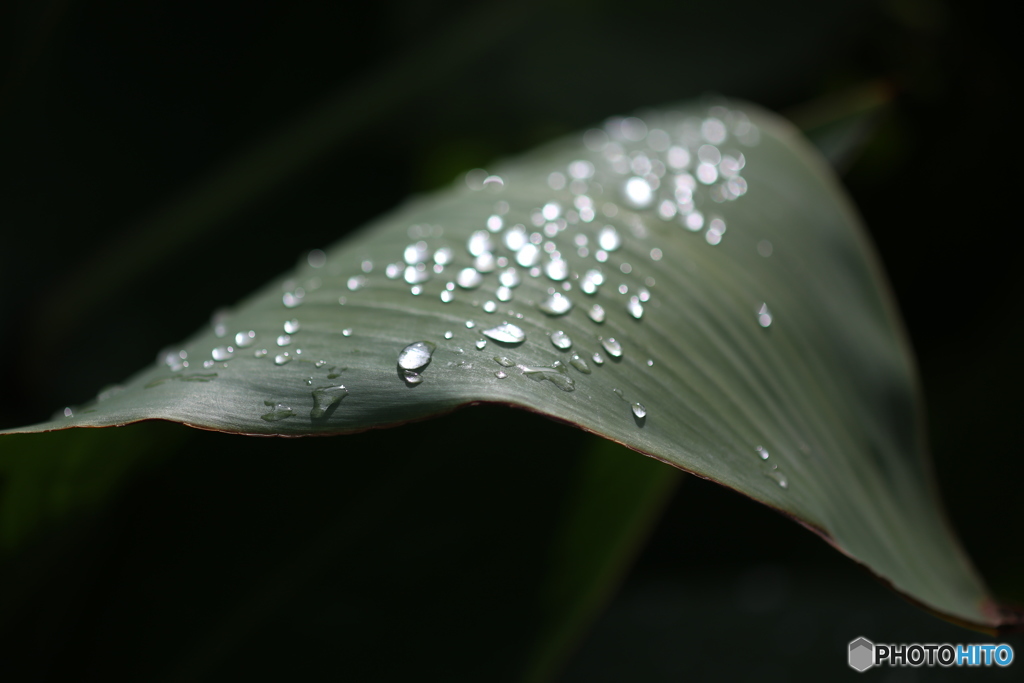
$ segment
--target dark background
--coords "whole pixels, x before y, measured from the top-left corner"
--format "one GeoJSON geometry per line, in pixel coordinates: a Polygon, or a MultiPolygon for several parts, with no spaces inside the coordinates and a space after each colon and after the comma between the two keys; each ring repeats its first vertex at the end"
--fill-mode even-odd
{"type": "MultiPolygon", "coordinates": [[[[216,307],[230,304],[292,265],[308,248],[326,245],[414,193],[442,187],[458,173],[621,113],[717,91],[804,119],[869,87],[889,93],[869,140],[843,176],[886,266],[920,365],[935,466],[951,520],[990,586],[1005,600],[1024,602],[1022,406],[1020,235],[1021,129],[1016,28],[995,3],[888,0],[881,2],[645,2],[455,3],[79,2],[59,1],[0,4],[0,387],[0,428],[39,421],[151,362],[157,350],[205,324],[216,307]]],[[[565,680],[669,680],[725,674],[781,680],[844,673],[843,647],[858,634],[880,641],[987,640],[944,624],[912,608],[797,526],[728,491],[690,477],[683,483],[620,594],[566,669],[565,680]],[[735,639],[752,652],[746,659],[729,656],[735,639]]],[[[218,551],[189,546],[197,583],[180,592],[217,591],[235,575],[234,555],[217,540],[276,525],[286,539],[287,517],[261,518],[270,508],[306,519],[329,516],[334,489],[307,483],[340,475],[325,446],[191,434],[184,454],[158,459],[84,522],[54,527],[31,547],[29,560],[9,558],[8,576],[34,575],[8,615],[20,661],[60,681],[86,670],[114,675],[95,662],[141,622],[123,582],[156,580],[152,569],[184,528],[207,534],[218,551]],[[300,474],[283,474],[282,458],[296,464],[300,474]],[[147,572],[131,573],[141,553],[147,572]]],[[[175,655],[155,650],[116,674],[147,678],[175,655]]],[[[482,681],[514,656],[478,648],[482,681]]],[[[524,427],[571,445],[583,440],[523,415],[524,427]]],[[[931,680],[943,671],[890,672],[899,680],[931,680]]],[[[234,660],[261,661],[255,636],[234,660]]],[[[165,614],[168,634],[186,627],[187,614],[165,614]]],[[[338,451],[382,448],[354,437],[338,451]]]]}

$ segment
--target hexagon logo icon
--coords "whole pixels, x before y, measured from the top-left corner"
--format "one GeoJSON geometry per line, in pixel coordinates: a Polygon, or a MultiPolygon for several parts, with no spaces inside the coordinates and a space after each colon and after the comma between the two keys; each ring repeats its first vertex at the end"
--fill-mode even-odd
{"type": "Polygon", "coordinates": [[[861,673],[874,665],[874,644],[870,641],[863,637],[859,637],[849,643],[849,657],[848,662],[850,667],[861,673]]]}

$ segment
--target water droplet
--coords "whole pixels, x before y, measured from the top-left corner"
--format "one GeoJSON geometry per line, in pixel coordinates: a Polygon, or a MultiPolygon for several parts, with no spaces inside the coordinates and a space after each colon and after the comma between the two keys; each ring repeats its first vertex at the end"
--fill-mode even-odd
{"type": "Polygon", "coordinates": [[[421,264],[407,266],[404,271],[404,280],[411,285],[419,284],[425,282],[429,279],[430,275],[424,264],[420,263],[421,264]]]}
{"type": "Polygon", "coordinates": [[[364,273],[368,273],[372,272],[374,266],[372,261],[367,259],[361,262],[361,269],[364,273]]]}
{"type": "Polygon", "coordinates": [[[773,465],[772,469],[764,474],[776,481],[779,486],[784,489],[788,489],[788,478],[779,470],[777,465],[773,465]]]}
{"type": "Polygon", "coordinates": [[[559,292],[555,292],[549,296],[546,300],[539,304],[540,310],[549,315],[554,316],[560,316],[566,314],[572,309],[573,305],[570,299],[559,292]]]}
{"type": "Polygon", "coordinates": [[[262,415],[262,419],[270,422],[277,421],[293,416],[295,413],[290,407],[282,403],[271,401],[263,401],[266,406],[273,407],[270,411],[262,415]]]}
{"type": "Polygon", "coordinates": [[[465,289],[473,289],[477,287],[482,283],[483,277],[475,268],[469,267],[463,269],[457,274],[456,281],[459,286],[465,289]]]}
{"type": "Polygon", "coordinates": [[[572,346],[572,339],[563,331],[558,330],[552,333],[550,336],[552,342],[557,348],[565,350],[572,346]]]}
{"type": "Polygon", "coordinates": [[[566,261],[562,259],[554,259],[545,264],[544,270],[547,276],[554,281],[563,281],[568,277],[569,271],[568,265],[566,261]]]}
{"type": "Polygon", "coordinates": [[[493,251],[494,245],[492,238],[489,232],[485,230],[478,230],[471,234],[467,242],[467,248],[470,254],[475,257],[487,252],[493,251]]]}
{"type": "Polygon", "coordinates": [[[601,249],[609,252],[617,250],[621,245],[621,237],[616,229],[610,225],[606,225],[599,231],[598,238],[598,243],[601,249]]]}
{"type": "Polygon", "coordinates": [[[654,193],[650,183],[645,179],[637,176],[633,176],[627,181],[624,187],[625,197],[630,204],[637,208],[645,208],[650,205],[654,197],[654,193]]]}
{"type": "Polygon", "coordinates": [[[492,175],[484,179],[483,184],[483,189],[493,192],[500,192],[504,187],[504,181],[500,176],[492,175]]]}
{"type": "Polygon", "coordinates": [[[348,337],[353,333],[353,329],[351,328],[344,328],[342,331],[343,336],[348,337]]]}
{"type": "Polygon", "coordinates": [[[63,414],[65,418],[69,418],[73,417],[73,410],[69,407],[65,407],[63,410],[63,414]]]}
{"type": "Polygon", "coordinates": [[[292,340],[290,336],[286,334],[282,334],[277,337],[276,341],[277,345],[282,347],[285,346],[290,345],[292,340]]]}
{"type": "Polygon", "coordinates": [[[603,357],[597,352],[595,352],[592,357],[593,362],[598,365],[603,365],[604,361],[603,357]]]}
{"type": "Polygon", "coordinates": [[[296,319],[291,319],[293,320],[286,321],[283,326],[284,331],[289,334],[293,334],[299,331],[300,327],[300,322],[296,319]]]}
{"type": "Polygon", "coordinates": [[[622,348],[620,343],[612,337],[600,339],[602,345],[610,356],[614,358],[620,358],[622,355],[622,348]]]}
{"type": "Polygon", "coordinates": [[[322,268],[326,263],[327,258],[325,252],[319,249],[314,249],[307,253],[307,261],[310,267],[315,268],[322,268]]]}
{"type": "Polygon", "coordinates": [[[465,327],[468,329],[473,329],[475,326],[475,322],[471,320],[467,320],[465,323],[465,327]]]}
{"type": "Polygon", "coordinates": [[[627,304],[627,310],[631,316],[639,320],[643,315],[644,309],[640,301],[638,296],[632,296],[627,304]]]}
{"type": "Polygon", "coordinates": [[[542,381],[547,380],[562,390],[568,392],[574,391],[575,387],[575,382],[572,378],[568,376],[568,371],[564,364],[557,360],[550,366],[521,366],[524,375],[536,381],[542,381]]]}
{"type": "Polygon", "coordinates": [[[757,246],[757,250],[759,254],[763,257],[767,258],[771,256],[773,252],[773,246],[771,242],[767,240],[761,240],[757,246]]]}
{"type": "Polygon", "coordinates": [[[612,391],[614,393],[622,400],[626,400],[624,394],[621,390],[617,388],[613,388],[612,391]]]}
{"type": "Polygon", "coordinates": [[[314,364],[316,368],[320,368],[325,366],[327,364],[327,360],[319,360],[314,364]]]}
{"type": "Polygon", "coordinates": [[[488,273],[493,271],[497,264],[495,257],[491,252],[486,252],[474,258],[474,266],[480,273],[488,273]]]}
{"type": "Polygon", "coordinates": [[[455,336],[454,335],[452,331],[446,331],[444,334],[444,338],[447,339],[451,339],[455,336]]]}
{"type": "Polygon", "coordinates": [[[577,353],[573,353],[569,361],[572,366],[583,374],[591,374],[591,370],[585,361],[577,353]]]}
{"type": "Polygon", "coordinates": [[[281,366],[291,362],[292,358],[288,352],[284,352],[275,356],[274,361],[275,365],[281,366]]]}
{"type": "Polygon", "coordinates": [[[534,267],[540,258],[542,252],[538,246],[531,243],[523,245],[516,255],[516,260],[518,264],[524,267],[534,267]]]}
{"type": "Polygon", "coordinates": [[[366,276],[360,275],[348,277],[347,284],[347,288],[351,291],[357,291],[365,287],[367,281],[366,276]]]}
{"type": "Polygon", "coordinates": [[[212,360],[207,360],[203,362],[203,367],[206,368],[211,368],[216,363],[212,360]]]}
{"type": "Polygon", "coordinates": [[[483,310],[488,313],[494,313],[497,309],[497,304],[493,301],[488,300],[483,305],[483,310]]]}
{"type": "Polygon", "coordinates": [[[768,328],[772,324],[773,318],[771,313],[765,303],[762,304],[757,313],[760,326],[764,328],[768,328]]]}
{"type": "Polygon", "coordinates": [[[492,359],[503,367],[511,367],[515,365],[514,361],[513,361],[506,357],[500,356],[496,356],[492,359]]]}
{"type": "Polygon", "coordinates": [[[487,220],[486,224],[489,231],[493,233],[499,231],[503,228],[504,222],[501,216],[496,214],[490,216],[487,220]]]}
{"type": "Polygon", "coordinates": [[[312,385],[313,381],[313,378],[314,377],[310,376],[305,379],[304,378],[304,383],[308,386],[312,385]]]}
{"type": "Polygon", "coordinates": [[[632,411],[634,415],[638,418],[642,419],[646,417],[647,411],[644,405],[638,402],[634,402],[631,406],[632,411]]]}
{"type": "Polygon", "coordinates": [[[758,454],[762,460],[767,460],[769,457],[769,452],[763,446],[759,445],[755,449],[758,454]]]}
{"type": "Polygon", "coordinates": [[[508,377],[508,375],[506,372],[499,370],[494,373],[495,377],[499,379],[503,379],[508,377]]]}
{"type": "Polygon", "coordinates": [[[499,273],[499,281],[501,285],[510,288],[514,288],[521,283],[521,277],[517,269],[513,267],[508,267],[499,273]]]}
{"type": "Polygon", "coordinates": [[[638,291],[638,297],[641,302],[647,302],[650,298],[650,291],[646,288],[640,288],[638,291]]]}
{"type": "Polygon", "coordinates": [[[211,356],[216,361],[224,361],[234,357],[234,351],[232,347],[221,347],[217,347],[212,350],[211,356]]]}
{"type": "Polygon", "coordinates": [[[268,355],[268,350],[266,349],[259,349],[254,352],[254,357],[259,358],[260,358],[264,357],[268,355]]]}
{"type": "Polygon", "coordinates": [[[587,312],[588,316],[596,323],[603,323],[606,317],[606,314],[604,308],[598,304],[594,304],[587,312]]]}
{"type": "Polygon", "coordinates": [[[409,385],[416,385],[420,384],[423,380],[422,375],[418,373],[410,371],[405,371],[403,374],[403,380],[409,385]]]}
{"type": "Polygon", "coordinates": [[[504,321],[502,324],[484,331],[483,334],[489,338],[498,342],[513,344],[518,344],[523,342],[526,338],[524,331],[516,325],[504,321]]]}
{"type": "Polygon", "coordinates": [[[285,292],[282,297],[283,304],[288,308],[295,308],[302,304],[304,294],[304,290],[299,289],[294,292],[285,292]]]}
{"type": "Polygon", "coordinates": [[[430,363],[436,345],[427,341],[419,341],[408,345],[400,353],[398,359],[398,367],[404,371],[413,372],[420,371],[430,363]]]}
{"type": "Polygon", "coordinates": [[[481,350],[485,348],[487,343],[487,341],[483,339],[481,339],[475,342],[475,344],[476,348],[481,350]]]}
{"type": "Polygon", "coordinates": [[[429,251],[425,241],[420,241],[409,245],[404,249],[403,256],[405,263],[409,265],[414,265],[422,263],[428,258],[429,251]]]}
{"type": "Polygon", "coordinates": [[[239,332],[234,337],[236,347],[244,348],[249,346],[254,343],[256,333],[252,330],[239,332]]]}
{"type": "Polygon", "coordinates": [[[443,303],[450,303],[455,298],[452,292],[446,289],[440,293],[440,298],[443,303]]]}
{"type": "Polygon", "coordinates": [[[404,268],[402,264],[398,263],[389,263],[385,269],[385,274],[388,279],[398,279],[402,275],[404,268]]]}
{"type": "Polygon", "coordinates": [[[496,291],[496,296],[500,301],[505,302],[510,301],[513,297],[513,293],[510,288],[505,286],[500,286],[496,291]]]}
{"type": "Polygon", "coordinates": [[[314,401],[314,406],[310,413],[311,418],[320,418],[334,405],[341,401],[349,393],[347,389],[344,385],[338,385],[334,386],[319,387],[312,392],[312,396],[314,401]]]}
{"type": "Polygon", "coordinates": [[[648,359],[647,362],[646,361],[648,367],[653,367],[654,363],[655,362],[651,359],[648,359]]]}
{"type": "Polygon", "coordinates": [[[453,250],[448,247],[441,247],[434,252],[433,259],[435,263],[442,266],[450,263],[453,257],[453,250]]]}

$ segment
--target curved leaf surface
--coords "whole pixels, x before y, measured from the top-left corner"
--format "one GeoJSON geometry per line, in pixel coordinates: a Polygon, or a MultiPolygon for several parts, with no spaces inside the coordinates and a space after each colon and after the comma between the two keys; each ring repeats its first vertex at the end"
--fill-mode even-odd
{"type": "Polygon", "coordinates": [[[753,107],[732,105],[661,111],[607,122],[604,129],[560,141],[488,173],[474,170],[449,191],[411,201],[325,253],[315,249],[291,272],[213,321],[211,328],[162,353],[156,364],[59,420],[13,431],[40,431],[75,426],[108,426],[155,418],[237,433],[294,436],[353,432],[427,417],[471,403],[496,402],[541,412],[742,492],[793,517],[922,605],[956,620],[991,630],[1003,622],[942,518],[924,455],[912,363],[888,291],[853,210],[824,162],[788,124],[753,107]]]}

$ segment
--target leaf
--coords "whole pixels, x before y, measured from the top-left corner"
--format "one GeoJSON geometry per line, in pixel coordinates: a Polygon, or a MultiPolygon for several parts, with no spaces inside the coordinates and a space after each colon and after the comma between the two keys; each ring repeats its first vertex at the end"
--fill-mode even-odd
{"type": "Polygon", "coordinates": [[[270,284],[206,330],[163,353],[157,363],[63,420],[10,431],[42,431],[74,426],[109,426],[158,417],[208,429],[263,435],[338,434],[398,424],[481,402],[503,403],[543,413],[742,492],[796,519],[926,608],[975,627],[993,629],[1005,623],[942,519],[924,455],[912,362],[883,279],[853,210],[823,161],[788,124],[755,108],[717,105],[610,120],[602,130],[554,143],[494,172],[473,171],[451,191],[412,201],[326,253],[312,251],[295,272],[270,284]]]}

